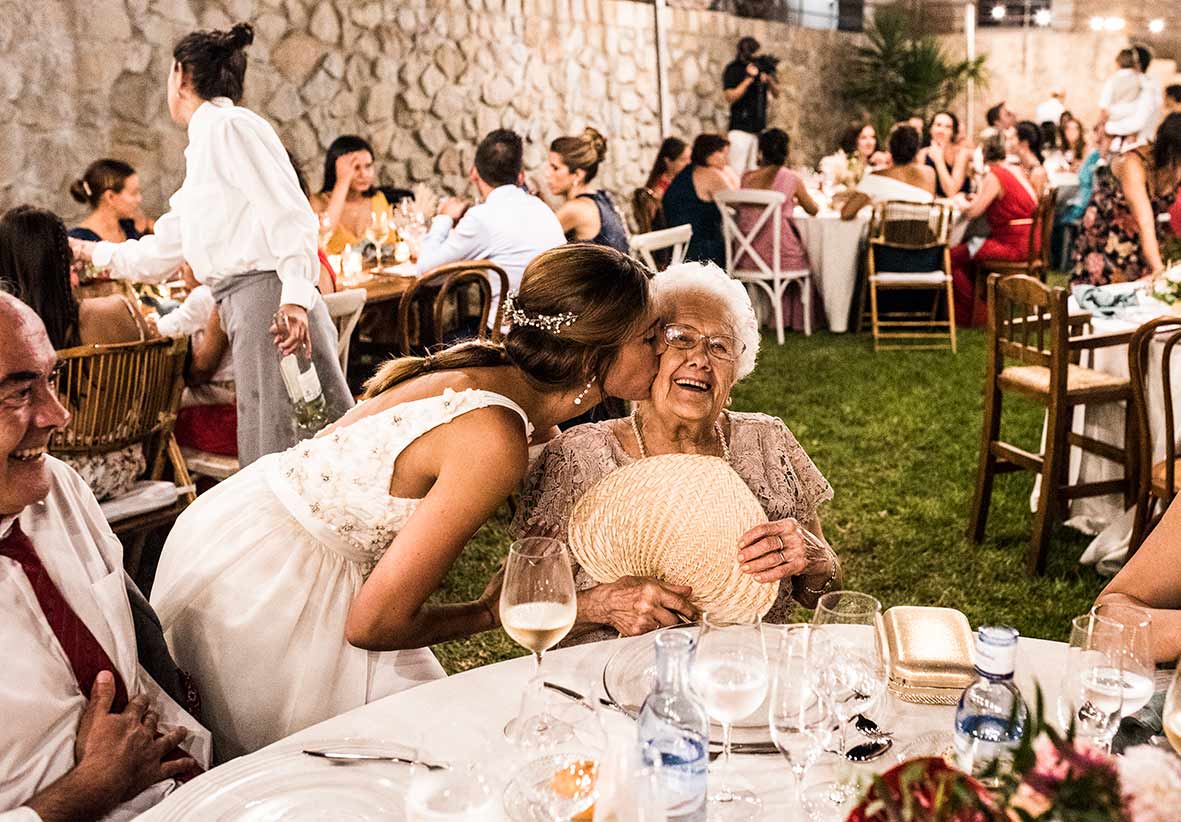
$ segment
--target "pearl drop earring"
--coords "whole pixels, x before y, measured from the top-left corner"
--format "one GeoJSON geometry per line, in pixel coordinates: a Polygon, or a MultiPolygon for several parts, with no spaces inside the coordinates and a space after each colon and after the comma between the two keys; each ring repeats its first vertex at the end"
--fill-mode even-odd
{"type": "Polygon", "coordinates": [[[581,406],[584,397],[588,393],[595,381],[595,377],[592,377],[588,382],[583,390],[574,398],[573,403],[577,406],[581,406]]]}

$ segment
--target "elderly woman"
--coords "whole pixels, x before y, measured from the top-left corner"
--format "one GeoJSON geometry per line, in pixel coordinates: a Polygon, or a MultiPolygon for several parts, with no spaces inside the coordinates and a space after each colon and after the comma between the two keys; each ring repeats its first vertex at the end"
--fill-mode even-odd
{"type": "MultiPolygon", "coordinates": [[[[759,343],[756,317],[746,291],[714,265],[687,262],[657,274],[653,282],[663,323],[660,368],[648,399],[640,402],[631,417],[578,426],[548,443],[528,477],[512,529],[517,536],[549,536],[566,541],[569,516],[583,494],[612,471],[648,456],[682,453],[722,456],[748,485],[770,521],[747,532],[733,550],[743,572],[766,584],[783,580],[779,597],[764,619],[773,622],[787,622],[794,601],[811,608],[822,593],[840,588],[841,566],[831,548],[814,548],[801,536],[801,525],[823,540],[817,507],[832,497],[832,489],[783,422],[763,414],[726,411],[734,385],[753,370],[759,343]]],[[[651,579],[628,577],[600,585],[577,568],[578,618],[569,638],[579,642],[647,632],[698,615],[689,601],[692,590],[651,579]]]]}

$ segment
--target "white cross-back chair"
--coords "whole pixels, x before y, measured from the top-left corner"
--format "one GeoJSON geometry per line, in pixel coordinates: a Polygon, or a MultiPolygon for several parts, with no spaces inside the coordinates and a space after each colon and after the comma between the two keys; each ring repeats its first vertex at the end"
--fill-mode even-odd
{"type": "Polygon", "coordinates": [[[713,196],[722,216],[722,225],[726,248],[727,272],[734,278],[747,284],[761,288],[770,299],[779,345],[784,343],[783,297],[792,282],[799,282],[806,335],[811,335],[811,275],[808,269],[785,271],[781,269],[781,258],[783,222],[782,216],[787,198],[782,192],[768,190],[743,189],[736,191],[718,192],[713,196]],[[749,231],[743,232],[737,221],[738,209],[744,206],[762,209],[749,231]],[[755,250],[754,241],[765,228],[771,232],[772,242],[770,259],[766,260],[755,250]],[[744,267],[738,268],[738,261],[746,263],[744,267]]]}
{"type": "Polygon", "coordinates": [[[347,374],[349,346],[352,334],[357,325],[366,302],[366,293],[364,289],[357,288],[343,290],[330,294],[323,295],[323,299],[338,330],[338,355],[342,370],[347,374]]]}
{"type": "Polygon", "coordinates": [[[671,251],[671,258],[668,265],[676,265],[684,261],[686,250],[692,236],[692,227],[687,224],[670,228],[632,235],[629,240],[629,244],[631,255],[641,260],[654,271],[661,269],[657,262],[654,254],[667,250],[671,251]]]}

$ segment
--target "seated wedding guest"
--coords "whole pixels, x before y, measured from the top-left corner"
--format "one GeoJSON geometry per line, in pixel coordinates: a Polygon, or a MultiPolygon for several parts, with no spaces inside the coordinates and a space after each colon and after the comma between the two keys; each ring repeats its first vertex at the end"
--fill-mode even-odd
{"type": "Polygon", "coordinates": [[[644,233],[668,227],[662,211],[661,200],[671,181],[691,162],[691,151],[689,145],[677,137],[668,137],[663,142],[644,186],[635,190],[632,197],[633,215],[637,232],[644,233]]]}
{"type": "Polygon", "coordinates": [[[1085,159],[1088,155],[1086,134],[1080,121],[1067,113],[1059,128],[1059,143],[1066,169],[1072,172],[1077,172],[1085,159]]]}
{"type": "Polygon", "coordinates": [[[976,296],[974,263],[985,260],[1025,260],[1029,249],[1029,237],[1038,200],[1036,191],[1020,165],[1006,161],[1008,140],[1003,133],[993,133],[982,142],[983,157],[988,169],[981,181],[979,193],[969,202],[960,195],[959,204],[962,218],[970,220],[985,214],[989,227],[988,238],[981,240],[976,238],[952,248],[951,257],[955,294],[956,325],[963,327],[983,324],[986,314],[985,302],[976,296]]]}
{"type": "Polygon", "coordinates": [[[1049,122],[1057,124],[1062,115],[1066,111],[1064,103],[1065,91],[1061,89],[1053,89],[1048,98],[1037,105],[1035,109],[1035,119],[1037,123],[1049,122]]]}
{"type": "MultiPolygon", "coordinates": [[[[60,350],[83,345],[100,345],[142,341],[156,335],[135,304],[122,293],[77,300],[72,287],[69,248],[65,226],[54,213],[28,206],[17,206],[0,217],[0,269],[15,280],[15,294],[36,312],[44,324],[54,348],[60,350]]],[[[79,473],[100,501],[128,493],[147,467],[142,445],[134,444],[102,455],[74,454],[63,455],[63,459],[79,473]]]]}
{"type": "Polygon", "coordinates": [[[1164,112],[1165,116],[1172,113],[1181,113],[1181,84],[1171,84],[1164,89],[1164,112]]]}
{"type": "MultiPolygon", "coordinates": [[[[485,136],[478,146],[469,178],[477,190],[481,202],[476,205],[462,197],[446,197],[439,202],[438,210],[422,243],[416,269],[421,274],[445,263],[467,260],[488,259],[504,270],[508,277],[510,292],[516,292],[528,264],[542,252],[566,242],[559,219],[542,200],[521,188],[523,176],[523,141],[514,131],[498,129],[485,136]]],[[[499,304],[494,293],[489,319],[496,317],[499,304]]]]}
{"type": "MultiPolygon", "coordinates": [[[[1082,162],[1077,164],[1073,170],[1077,173],[1078,186],[1076,191],[1056,213],[1052,235],[1053,249],[1055,256],[1052,262],[1056,269],[1062,270],[1070,267],[1073,257],[1071,250],[1076,236],[1074,232],[1081,226],[1081,221],[1092,198],[1096,172],[1100,163],[1108,153],[1112,138],[1100,127],[1096,127],[1093,134],[1095,146],[1087,151],[1085,141],[1080,148],[1084,153],[1082,162]],[[1063,239],[1067,231],[1073,232],[1067,237],[1065,245],[1063,239]]],[[[1077,145],[1073,150],[1081,150],[1077,145]]]]}
{"type": "Polygon", "coordinates": [[[166,662],[151,672],[141,660],[148,646],[159,647],[161,636],[136,638],[151,623],[135,617],[123,569],[123,550],[89,491],[72,469],[44,452],[51,434],[69,420],[54,388],[55,351],[38,316],[12,296],[0,292],[0,594],[5,604],[0,636],[5,661],[0,677],[0,760],[0,819],[8,822],[72,822],[103,817],[129,819],[156,804],[184,778],[209,765],[210,734],[171,695],[166,662]]]}
{"type": "Polygon", "coordinates": [[[1043,164],[1042,141],[1042,133],[1040,127],[1030,121],[1021,121],[1017,125],[1005,147],[1009,156],[1016,156],[1018,164],[1033,187],[1036,197],[1040,197],[1048,185],[1048,176],[1043,164]]]}
{"type": "MultiPolygon", "coordinates": [[[[545,536],[567,541],[568,522],[575,504],[598,481],[619,468],[649,456],[680,453],[722,456],[747,484],[771,521],[748,532],[734,551],[744,572],[765,583],[783,580],[778,600],[764,619],[770,622],[789,622],[795,602],[811,608],[822,593],[840,588],[841,564],[831,549],[817,550],[801,538],[800,525],[823,539],[818,507],[832,497],[831,487],[782,421],[764,414],[726,411],[733,385],[753,371],[760,339],[754,311],[745,288],[712,264],[685,263],[656,274],[652,284],[663,323],[660,368],[649,397],[638,404],[632,417],[575,427],[548,443],[529,473],[512,527],[515,536],[545,536]]],[[[695,619],[689,588],[644,578],[624,577],[612,583],[598,584],[578,567],[575,579],[579,590],[577,622],[570,636],[581,642],[642,633],[680,622],[678,614],[695,619]]]]}
{"type": "Polygon", "coordinates": [[[920,138],[930,135],[924,135],[924,130],[926,129],[927,125],[922,116],[918,114],[912,114],[903,121],[903,122],[915,129],[920,134],[920,138]]]}
{"type": "Polygon", "coordinates": [[[547,182],[550,193],[567,198],[556,213],[566,237],[571,241],[585,241],[614,248],[623,253],[628,253],[628,234],[623,218],[609,193],[590,186],[607,152],[607,140],[594,128],[588,126],[582,135],[559,137],[551,143],[548,159],[547,182]]]}
{"type": "Polygon", "coordinates": [[[220,755],[237,756],[383,696],[444,676],[429,645],[497,628],[498,578],[477,601],[440,603],[431,598],[470,538],[517,489],[528,467],[528,443],[609,396],[635,400],[647,395],[657,367],[647,269],[611,248],[571,243],[542,253],[531,262],[506,313],[509,328],[501,342],[469,341],[431,355],[390,360],[368,383],[364,401],[332,427],[285,452],[266,456],[197,498],[179,518],[163,549],[151,596],[175,657],[199,684],[220,755]]]}
{"type": "MultiPolygon", "coordinates": [[[[888,152],[882,151],[875,127],[871,124],[866,124],[859,127],[853,127],[846,131],[840,142],[840,147],[847,156],[850,174],[855,182],[874,170],[887,167],[891,161],[888,152]]],[[[918,131],[921,136],[921,127],[918,131]]]]}
{"type": "Polygon", "coordinates": [[[712,198],[715,192],[735,190],[740,186],[740,181],[728,164],[729,141],[724,137],[714,134],[702,134],[695,139],[691,151],[691,164],[683,169],[668,187],[661,202],[668,228],[687,224],[692,227],[692,235],[686,251],[686,259],[697,261],[712,261],[721,267],[725,266],[725,245],[722,232],[721,213],[712,198]]]}
{"type": "Polygon", "coordinates": [[[971,189],[971,178],[969,172],[971,149],[962,142],[958,117],[952,111],[940,111],[933,116],[928,127],[929,144],[920,151],[919,161],[933,168],[936,173],[935,195],[939,197],[949,197],[958,192],[969,193],[971,189]]]}
{"type": "Polygon", "coordinates": [[[892,200],[912,202],[930,202],[934,200],[936,185],[936,174],[933,168],[919,161],[920,138],[918,132],[909,125],[899,124],[892,129],[889,139],[889,148],[894,164],[866,175],[854,190],[842,192],[833,198],[833,207],[840,209],[841,219],[852,220],[861,209],[873,203],[892,200]]]}
{"type": "Polygon", "coordinates": [[[1128,604],[1148,609],[1152,616],[1152,653],[1156,664],[1171,664],[1181,657],[1181,565],[1178,561],[1177,547],[1181,534],[1181,497],[1177,497],[1170,505],[1157,525],[1147,536],[1137,551],[1107,585],[1097,599],[1096,604],[1128,604]]]}
{"type": "Polygon", "coordinates": [[[0,219],[0,271],[15,282],[15,293],[43,319],[55,349],[63,349],[83,345],[109,344],[141,341],[155,335],[136,305],[122,293],[79,300],[74,294],[71,267],[71,255],[65,227],[60,218],[51,212],[23,204],[9,210],[0,219]]]}
{"type": "Polygon", "coordinates": [[[321,232],[328,235],[324,245],[328,254],[340,254],[347,245],[357,245],[363,242],[375,214],[389,211],[390,207],[383,193],[375,188],[374,155],[371,145],[359,136],[345,135],[336,138],[330,145],[326,156],[321,190],[311,198],[311,204],[321,221],[321,232]]]}
{"type": "Polygon", "coordinates": [[[136,219],[142,200],[139,177],[134,168],[127,163],[114,159],[101,159],[91,163],[81,178],[70,185],[70,195],[75,201],[88,205],[92,211],[79,225],[69,231],[69,236],[83,240],[120,242],[141,237],[141,233],[136,226],[136,219]]]}
{"type": "Polygon", "coordinates": [[[186,371],[186,384],[174,431],[178,444],[210,453],[231,456],[237,456],[236,392],[233,377],[232,357],[228,338],[221,326],[216,304],[210,288],[197,282],[187,264],[181,269],[189,292],[181,307],[157,320],[157,331],[167,337],[189,337],[189,362],[186,371]]]}
{"type": "Polygon", "coordinates": [[[1168,214],[1176,202],[1181,178],[1181,114],[1171,114],[1161,122],[1152,143],[1128,151],[1115,157],[1109,166],[1101,166],[1096,173],[1093,196],[1082,218],[1080,232],[1074,247],[1072,282],[1097,285],[1141,279],[1164,269],[1161,242],[1172,233],[1168,222],[1160,222],[1160,216],[1168,214]]]}

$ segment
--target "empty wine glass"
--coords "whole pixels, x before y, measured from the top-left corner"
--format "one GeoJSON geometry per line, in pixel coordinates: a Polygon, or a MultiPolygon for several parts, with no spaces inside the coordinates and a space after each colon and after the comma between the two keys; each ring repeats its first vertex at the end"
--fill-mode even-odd
{"type": "Polygon", "coordinates": [[[708,613],[702,613],[698,644],[691,674],[694,689],[702,700],[708,714],[723,726],[723,750],[718,772],[718,787],[711,778],[707,799],[709,820],[748,820],[761,815],[762,801],[754,792],[732,786],[730,770],[731,729],[734,722],[749,716],[760,707],[767,695],[768,666],[761,621],[744,624],[727,624],[711,620],[708,613]]]}
{"type": "Polygon", "coordinates": [[[1181,756],[1181,659],[1178,659],[1176,669],[1167,692],[1164,706],[1163,723],[1165,734],[1174,750],[1181,756]]]}
{"type": "Polygon", "coordinates": [[[825,594],[819,599],[813,618],[813,637],[819,636],[824,641],[811,643],[809,649],[810,663],[814,686],[840,724],[838,752],[843,756],[848,755],[847,730],[852,720],[874,706],[886,687],[888,673],[879,624],[881,617],[881,603],[873,596],[849,591],[838,591],[825,594]]]}
{"type": "Polygon", "coordinates": [[[1129,604],[1102,604],[1093,607],[1093,613],[1110,620],[1123,627],[1124,635],[1122,676],[1123,690],[1122,716],[1128,716],[1137,712],[1147,704],[1154,692],[1155,659],[1152,653],[1151,614],[1147,609],[1129,604]]]}
{"type": "Polygon", "coordinates": [[[812,630],[809,625],[775,626],[778,640],[771,671],[771,694],[769,702],[769,727],[774,744],[784,756],[795,778],[795,799],[802,808],[804,780],[807,772],[830,742],[832,734],[832,715],[813,686],[809,658],[809,639],[819,644],[827,641],[821,636],[811,637],[812,630]]]}
{"type": "Polygon", "coordinates": [[[1085,739],[1108,751],[1119,723],[1124,695],[1123,683],[1124,627],[1109,619],[1090,613],[1073,619],[1065,671],[1058,699],[1058,718],[1063,731],[1073,725],[1076,737],[1085,739]]]}
{"type": "MultiPolygon", "coordinates": [[[[577,610],[576,596],[569,554],[564,543],[554,539],[531,537],[513,543],[509,551],[499,603],[501,624],[511,638],[534,655],[535,663],[533,687],[540,690],[542,686],[540,671],[544,652],[564,638],[574,624],[577,610]]],[[[510,735],[546,734],[551,728],[547,712],[527,718],[523,713],[506,727],[505,732],[510,735]]]]}
{"type": "Polygon", "coordinates": [[[405,796],[405,810],[409,822],[491,822],[500,818],[500,789],[492,763],[496,760],[490,739],[484,733],[470,724],[452,719],[432,722],[429,729],[419,733],[415,760],[410,769],[410,781],[405,796]],[[427,763],[445,763],[445,768],[427,767],[427,763]]]}

